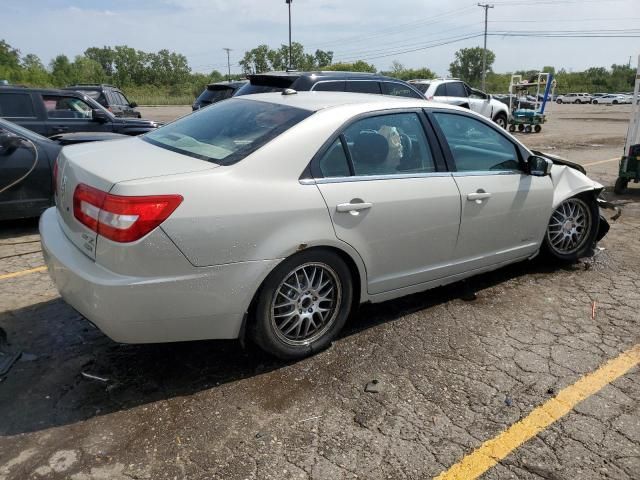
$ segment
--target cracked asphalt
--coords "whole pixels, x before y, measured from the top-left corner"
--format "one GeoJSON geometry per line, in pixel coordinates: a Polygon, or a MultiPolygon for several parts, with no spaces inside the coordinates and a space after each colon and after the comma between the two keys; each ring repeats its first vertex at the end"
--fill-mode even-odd
{"type": "MultiPolygon", "coordinates": [[[[61,300],[44,270],[0,280],[0,324],[12,348],[24,354],[0,383],[0,479],[347,479],[424,479],[438,475],[586,374],[640,342],[640,187],[623,196],[606,195],[624,208],[622,216],[613,223],[598,255],[572,266],[559,267],[539,260],[518,264],[456,284],[377,305],[364,305],[331,348],[301,362],[284,363],[233,342],[213,341],[157,345],[119,345],[106,338],[61,300]],[[365,392],[365,385],[376,379],[379,392],[365,392]]],[[[636,367],[581,403],[567,415],[519,447],[483,475],[483,479],[640,479],[640,373],[636,367]]],[[[0,275],[41,267],[36,221],[0,223],[0,275]]],[[[626,125],[618,121],[610,126],[610,139],[599,148],[559,145],[569,159],[586,164],[618,155],[626,125]]],[[[615,179],[616,161],[587,167],[592,177],[610,187],[615,179]]],[[[539,135],[531,143],[554,140],[539,135]]]]}

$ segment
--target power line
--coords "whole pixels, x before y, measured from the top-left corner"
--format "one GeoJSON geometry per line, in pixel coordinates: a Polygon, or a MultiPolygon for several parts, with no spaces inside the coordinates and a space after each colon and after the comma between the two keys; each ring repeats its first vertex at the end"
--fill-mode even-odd
{"type": "Polygon", "coordinates": [[[227,54],[227,58],[228,74],[228,79],[229,83],[231,81],[230,64],[230,51],[233,49],[227,48],[226,47],[222,49],[225,50],[227,54]]]}

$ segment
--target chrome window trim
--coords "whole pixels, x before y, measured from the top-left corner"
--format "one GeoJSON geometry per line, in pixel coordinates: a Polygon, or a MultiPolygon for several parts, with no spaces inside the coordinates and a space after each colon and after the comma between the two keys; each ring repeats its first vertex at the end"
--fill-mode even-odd
{"type": "Polygon", "coordinates": [[[451,172],[454,177],[477,176],[483,176],[506,175],[523,175],[524,172],[517,170],[502,170],[498,171],[457,171],[451,172]]]}
{"type": "Polygon", "coordinates": [[[364,181],[396,180],[401,179],[440,177],[448,177],[452,175],[452,172],[424,172],[420,173],[416,173],[379,175],[366,175],[343,177],[326,177],[315,179],[299,179],[300,184],[307,185],[325,184],[334,183],[342,183],[364,181]]]}

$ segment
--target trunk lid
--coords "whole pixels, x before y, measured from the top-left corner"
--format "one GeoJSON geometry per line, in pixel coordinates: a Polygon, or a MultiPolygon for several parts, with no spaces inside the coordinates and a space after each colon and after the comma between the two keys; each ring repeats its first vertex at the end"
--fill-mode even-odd
{"type": "Polygon", "coordinates": [[[108,193],[115,184],[123,181],[203,171],[218,167],[218,165],[179,154],[152,145],[137,138],[128,139],[76,145],[64,148],[58,158],[58,169],[56,201],[61,226],[70,241],[89,257],[95,260],[95,252],[97,233],[87,227],[75,218],[73,197],[76,187],[82,183],[108,193]]]}

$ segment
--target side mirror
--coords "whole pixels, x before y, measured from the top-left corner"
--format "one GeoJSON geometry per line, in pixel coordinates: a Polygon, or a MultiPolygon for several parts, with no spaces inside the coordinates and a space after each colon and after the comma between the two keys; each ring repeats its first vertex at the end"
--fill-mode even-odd
{"type": "Polygon", "coordinates": [[[546,176],[550,175],[553,162],[546,158],[535,155],[531,155],[527,160],[527,169],[529,174],[533,176],[546,176]]]}
{"type": "Polygon", "coordinates": [[[93,121],[98,121],[96,122],[104,123],[108,121],[108,116],[103,110],[99,109],[93,109],[92,112],[92,117],[93,121]]]}
{"type": "Polygon", "coordinates": [[[493,97],[492,96],[491,94],[487,94],[486,101],[489,102],[491,101],[493,97]]]}
{"type": "Polygon", "coordinates": [[[138,104],[136,102],[132,102],[128,105],[132,108],[134,108],[138,107],[138,104]]]}
{"type": "Polygon", "coordinates": [[[7,155],[13,153],[22,143],[24,139],[18,136],[2,132],[4,133],[0,133],[0,154],[7,155]]]}

